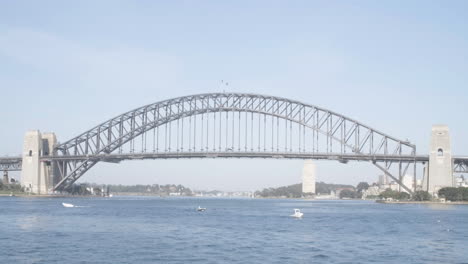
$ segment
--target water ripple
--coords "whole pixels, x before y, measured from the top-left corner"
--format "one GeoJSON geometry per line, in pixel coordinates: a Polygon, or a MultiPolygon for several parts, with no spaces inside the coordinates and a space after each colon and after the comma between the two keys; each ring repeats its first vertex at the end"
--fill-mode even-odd
{"type": "Polygon", "coordinates": [[[11,199],[3,205],[0,217],[0,251],[3,263],[309,263],[317,262],[340,263],[466,263],[464,254],[466,250],[468,207],[453,206],[448,210],[417,205],[398,206],[359,201],[329,201],[225,199],[130,197],[116,197],[112,199],[89,198],[59,199],[11,199]],[[301,208],[305,215],[302,220],[289,217],[293,208],[301,208]],[[70,202],[84,207],[67,210],[61,206],[61,202],[70,202]],[[206,213],[195,212],[199,204],[207,208],[206,213]]]}

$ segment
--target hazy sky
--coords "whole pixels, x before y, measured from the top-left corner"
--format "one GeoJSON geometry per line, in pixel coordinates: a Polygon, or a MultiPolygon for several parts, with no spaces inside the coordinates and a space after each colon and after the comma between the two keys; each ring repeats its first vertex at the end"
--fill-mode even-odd
{"type": "MultiPolygon", "coordinates": [[[[24,132],[31,129],[56,132],[59,141],[64,141],[110,118],[142,105],[178,96],[209,92],[227,91],[257,93],[291,98],[338,112],[398,138],[407,139],[417,145],[419,154],[427,154],[431,124],[444,123],[450,126],[454,154],[468,154],[468,10],[468,1],[230,1],[112,1],[0,1],[0,89],[1,102],[0,155],[15,155],[21,152],[24,132]],[[229,88],[220,88],[220,80],[229,80],[229,88]]],[[[235,190],[249,190],[300,182],[303,161],[254,160],[156,160],[152,161],[127,161],[120,164],[100,164],[85,175],[81,181],[130,184],[180,183],[192,188],[235,190]]],[[[318,180],[354,184],[360,181],[375,181],[379,171],[369,163],[351,163],[345,165],[331,161],[318,163],[318,180]]]]}

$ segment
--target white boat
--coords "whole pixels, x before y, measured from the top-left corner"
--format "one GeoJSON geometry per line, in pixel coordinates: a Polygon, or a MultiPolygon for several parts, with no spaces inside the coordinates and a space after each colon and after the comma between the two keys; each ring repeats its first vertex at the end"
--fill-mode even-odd
{"type": "Polygon", "coordinates": [[[300,218],[304,215],[302,214],[304,213],[300,212],[300,209],[294,209],[294,213],[295,214],[291,215],[291,217],[300,218]]]}
{"type": "Polygon", "coordinates": [[[198,211],[202,212],[206,210],[206,208],[203,208],[199,206],[197,209],[197,211],[198,211]]]}
{"type": "Polygon", "coordinates": [[[65,207],[66,207],[70,208],[75,206],[72,204],[67,203],[63,203],[61,204],[65,207]]]}

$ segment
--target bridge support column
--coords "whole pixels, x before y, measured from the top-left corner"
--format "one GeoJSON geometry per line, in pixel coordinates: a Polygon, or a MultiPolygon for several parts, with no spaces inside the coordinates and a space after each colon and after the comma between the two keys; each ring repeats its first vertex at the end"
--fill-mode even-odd
{"type": "Polygon", "coordinates": [[[423,165],[423,170],[422,174],[423,176],[421,184],[421,190],[426,191],[428,191],[428,182],[427,184],[428,176],[428,165],[430,164],[423,163],[424,167],[423,165]]]}
{"type": "Polygon", "coordinates": [[[28,131],[24,137],[23,148],[22,168],[21,173],[21,184],[25,189],[25,191],[37,194],[46,194],[52,189],[52,181],[51,179],[52,171],[50,163],[41,161],[41,157],[50,155],[56,141],[54,133],[47,133],[43,135],[37,130],[32,131],[28,131]]]}
{"type": "Polygon", "coordinates": [[[436,194],[438,190],[444,187],[453,187],[454,185],[453,169],[450,139],[449,130],[446,125],[434,125],[432,128],[432,132],[430,146],[430,152],[428,168],[425,173],[423,182],[426,184],[423,188],[432,194],[436,194]]]}
{"type": "Polygon", "coordinates": [[[316,165],[311,161],[313,160],[306,160],[304,163],[303,171],[302,176],[302,191],[303,195],[314,195],[316,191],[315,188],[316,181],[315,177],[316,173],[316,165]]]}
{"type": "MultiPolygon", "coordinates": [[[[51,161],[45,161],[41,163],[41,174],[45,181],[46,185],[47,192],[52,192],[53,187],[57,182],[55,178],[57,176],[55,163],[51,161]]],[[[52,156],[55,155],[54,151],[54,147],[57,143],[56,137],[54,133],[42,133],[42,157],[52,156]]]]}

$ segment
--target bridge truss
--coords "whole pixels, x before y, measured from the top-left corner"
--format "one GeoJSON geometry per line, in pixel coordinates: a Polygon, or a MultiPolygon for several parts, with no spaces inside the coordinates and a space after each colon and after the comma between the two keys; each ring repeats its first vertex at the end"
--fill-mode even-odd
{"type": "Polygon", "coordinates": [[[86,172],[100,161],[116,162],[126,159],[165,158],[278,158],[329,159],[344,162],[351,160],[369,161],[411,193],[411,188],[402,184],[402,176],[411,168],[416,179],[416,147],[409,142],[397,139],[340,114],[315,106],[284,98],[252,94],[226,93],[214,93],[180,97],[163,101],[141,107],[125,113],[109,120],[57,146],[52,159],[59,175],[54,190],[66,190],[86,172]]]}
{"type": "Polygon", "coordinates": [[[0,158],[0,171],[20,171],[21,169],[22,162],[22,158],[20,157],[4,157],[0,158]]]}
{"type": "Polygon", "coordinates": [[[466,158],[454,158],[453,171],[456,173],[468,173],[468,157],[464,157],[466,158]]]}

